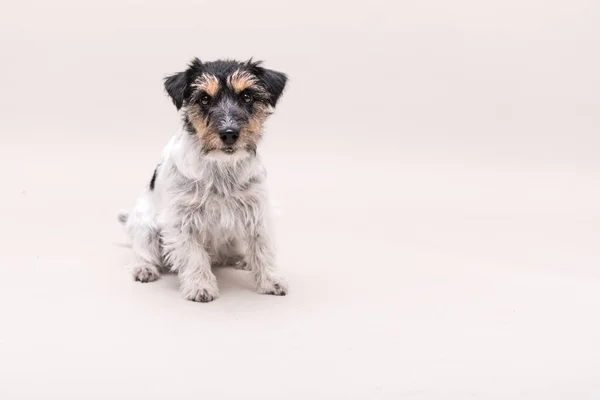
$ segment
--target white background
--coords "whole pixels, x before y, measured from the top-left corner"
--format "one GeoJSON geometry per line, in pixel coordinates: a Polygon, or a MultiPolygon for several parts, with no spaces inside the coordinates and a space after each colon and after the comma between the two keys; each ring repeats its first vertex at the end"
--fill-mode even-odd
{"type": "Polygon", "coordinates": [[[600,3],[592,0],[399,1],[226,1],[40,1],[3,2],[0,13],[0,244],[0,399],[471,399],[600,399],[600,112],[600,3]],[[210,305],[185,302],[178,293],[176,276],[165,276],[154,284],[134,283],[123,267],[132,254],[125,235],[115,218],[119,208],[130,207],[149,180],[163,147],[180,121],[161,84],[165,74],[181,71],[194,55],[208,61],[219,57],[264,59],[265,66],[289,73],[289,87],[268,126],[261,153],[268,167],[271,192],[281,211],[275,225],[280,264],[292,290],[282,298],[256,295],[245,271],[218,270],[221,297],[210,305]]]}

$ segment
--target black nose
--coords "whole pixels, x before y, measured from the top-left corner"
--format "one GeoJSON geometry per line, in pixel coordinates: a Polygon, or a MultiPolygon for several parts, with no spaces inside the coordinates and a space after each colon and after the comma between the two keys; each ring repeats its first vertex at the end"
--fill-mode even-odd
{"type": "Polygon", "coordinates": [[[223,142],[224,144],[228,145],[232,145],[236,142],[239,137],[239,131],[237,130],[231,129],[227,129],[227,130],[220,132],[220,138],[223,142]]]}

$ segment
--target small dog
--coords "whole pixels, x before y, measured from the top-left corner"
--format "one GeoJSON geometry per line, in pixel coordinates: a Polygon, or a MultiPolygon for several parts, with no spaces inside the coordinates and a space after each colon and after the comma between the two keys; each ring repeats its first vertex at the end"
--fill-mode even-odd
{"type": "Polygon", "coordinates": [[[274,251],[270,238],[267,196],[265,185],[266,172],[257,154],[257,146],[262,136],[263,124],[274,109],[286,85],[286,74],[262,67],[261,62],[220,60],[204,63],[195,57],[185,71],[166,77],[164,83],[166,91],[183,118],[182,128],[172,137],[165,149],[147,188],[138,200],[132,212],[121,211],[119,219],[125,226],[131,238],[136,260],[131,269],[134,280],[142,282],[157,281],[162,270],[169,269],[178,274],[181,292],[186,299],[201,302],[210,302],[218,297],[219,291],[211,266],[231,265],[250,270],[259,293],[275,295],[286,295],[287,284],[276,275],[274,251]]]}

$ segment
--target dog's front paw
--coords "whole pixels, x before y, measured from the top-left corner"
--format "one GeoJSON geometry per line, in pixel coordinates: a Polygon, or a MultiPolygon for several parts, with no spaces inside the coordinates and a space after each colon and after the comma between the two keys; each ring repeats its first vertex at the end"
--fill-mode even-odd
{"type": "Polygon", "coordinates": [[[186,289],[182,290],[184,298],[191,301],[205,303],[210,302],[218,298],[219,294],[218,289],[209,287],[198,287],[194,288],[186,289]]]}
{"type": "Polygon", "coordinates": [[[275,295],[280,296],[285,296],[288,291],[288,286],[286,282],[280,278],[273,277],[269,277],[258,284],[258,293],[263,294],[275,295]]]}
{"type": "Polygon", "coordinates": [[[142,264],[140,265],[136,265],[131,268],[131,272],[133,277],[135,281],[138,281],[144,283],[156,281],[160,276],[160,272],[156,266],[149,264],[142,264]]]}

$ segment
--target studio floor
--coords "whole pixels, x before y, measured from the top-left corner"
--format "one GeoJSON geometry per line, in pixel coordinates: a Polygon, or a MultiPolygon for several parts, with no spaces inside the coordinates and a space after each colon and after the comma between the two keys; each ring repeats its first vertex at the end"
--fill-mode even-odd
{"type": "Polygon", "coordinates": [[[318,395],[333,398],[492,398],[593,399],[600,390],[600,323],[600,286],[598,238],[598,169],[553,166],[492,160],[478,161],[452,155],[429,155],[411,148],[398,157],[383,152],[366,166],[351,163],[354,154],[337,154],[337,161],[353,169],[340,175],[337,165],[327,165],[336,144],[324,142],[320,150],[312,149],[310,164],[303,158],[300,141],[280,147],[297,151],[280,154],[274,139],[264,147],[277,214],[276,227],[280,266],[292,289],[287,297],[256,295],[246,272],[230,269],[217,270],[222,297],[208,305],[184,301],[179,295],[176,276],[166,275],[153,284],[134,283],[123,268],[131,256],[128,241],[116,219],[116,210],[130,205],[148,177],[128,164],[130,151],[143,151],[136,142],[122,141],[118,149],[96,143],[97,156],[72,154],[56,159],[52,151],[27,158],[4,186],[2,276],[0,295],[2,307],[2,390],[8,398],[48,398],[54,394],[63,398],[195,398],[199,393],[216,398],[311,398],[318,395]],[[387,169],[395,170],[395,181],[376,173],[387,169]],[[110,175],[110,189],[97,183],[110,175]],[[112,161],[98,169],[108,154],[112,161]]]}

